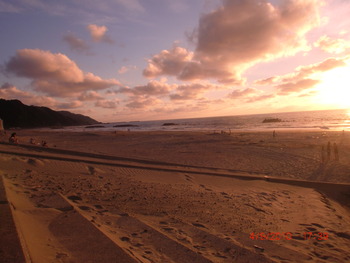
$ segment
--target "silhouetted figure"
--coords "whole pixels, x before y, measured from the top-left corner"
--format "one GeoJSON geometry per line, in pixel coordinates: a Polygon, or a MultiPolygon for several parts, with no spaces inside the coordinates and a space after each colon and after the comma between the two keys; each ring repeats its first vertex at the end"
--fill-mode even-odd
{"type": "Polygon", "coordinates": [[[330,161],[331,155],[331,144],[332,143],[328,142],[327,147],[327,161],[330,161]]]}
{"type": "Polygon", "coordinates": [[[276,133],[274,129],[273,134],[273,138],[277,137],[276,136],[276,133]]]}
{"type": "Polygon", "coordinates": [[[337,145],[335,142],[333,145],[334,154],[335,158],[335,161],[339,161],[339,155],[337,145]]]}

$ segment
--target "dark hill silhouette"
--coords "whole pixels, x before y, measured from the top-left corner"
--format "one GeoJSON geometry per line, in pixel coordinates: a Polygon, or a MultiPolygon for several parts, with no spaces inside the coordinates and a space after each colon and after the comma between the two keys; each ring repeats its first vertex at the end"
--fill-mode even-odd
{"type": "Polygon", "coordinates": [[[55,111],[51,109],[46,107],[30,106],[24,104],[18,100],[8,100],[0,99],[0,118],[3,120],[5,129],[17,127],[22,128],[50,127],[70,126],[79,125],[90,125],[100,123],[95,120],[89,117],[79,114],[74,114],[70,112],[66,111],[55,111]]]}

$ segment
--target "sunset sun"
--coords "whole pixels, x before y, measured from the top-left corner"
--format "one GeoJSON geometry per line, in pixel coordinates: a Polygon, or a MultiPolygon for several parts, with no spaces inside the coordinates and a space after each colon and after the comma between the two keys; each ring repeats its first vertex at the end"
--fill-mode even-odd
{"type": "Polygon", "coordinates": [[[319,93],[317,97],[318,102],[325,104],[336,106],[340,108],[350,108],[350,66],[346,67],[338,68],[324,73],[321,78],[321,83],[317,85],[319,93]]]}

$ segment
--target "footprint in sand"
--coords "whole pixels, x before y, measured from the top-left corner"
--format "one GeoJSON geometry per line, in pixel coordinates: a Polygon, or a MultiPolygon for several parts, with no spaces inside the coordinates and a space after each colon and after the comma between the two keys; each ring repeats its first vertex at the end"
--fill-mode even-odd
{"type": "Polygon", "coordinates": [[[197,227],[204,228],[208,228],[202,224],[198,223],[192,223],[192,225],[197,227]]]}
{"type": "Polygon", "coordinates": [[[74,195],[70,195],[72,196],[68,196],[67,198],[72,201],[75,202],[80,201],[83,199],[81,197],[74,195]]]}
{"type": "Polygon", "coordinates": [[[203,188],[207,191],[214,191],[211,189],[206,187],[206,186],[202,184],[198,185],[202,188],[203,188]]]}
{"type": "Polygon", "coordinates": [[[90,174],[91,175],[95,175],[96,171],[94,167],[92,166],[88,166],[87,168],[90,174]]]}
{"type": "Polygon", "coordinates": [[[121,241],[126,242],[130,242],[130,238],[128,237],[123,236],[123,237],[120,238],[121,241]]]}
{"type": "Polygon", "coordinates": [[[308,227],[305,229],[311,232],[317,231],[317,229],[312,227],[308,227]]]}
{"type": "Polygon", "coordinates": [[[38,159],[29,159],[28,158],[27,163],[34,166],[44,166],[44,162],[38,159]]]}
{"type": "Polygon", "coordinates": [[[225,192],[222,192],[220,193],[224,198],[231,199],[233,198],[231,197],[225,192]]]}
{"type": "Polygon", "coordinates": [[[103,206],[96,204],[94,206],[95,208],[100,210],[103,209],[103,206]]]}
{"type": "Polygon", "coordinates": [[[79,206],[80,209],[84,211],[88,211],[92,209],[91,208],[87,206],[79,206]]]}
{"type": "Polygon", "coordinates": [[[185,176],[185,180],[190,182],[194,182],[193,181],[192,179],[194,179],[190,176],[186,174],[183,176],[185,176]]]}
{"type": "Polygon", "coordinates": [[[337,232],[335,231],[329,230],[329,232],[334,234],[339,237],[346,239],[349,239],[350,241],[350,233],[341,232],[337,232]]]}

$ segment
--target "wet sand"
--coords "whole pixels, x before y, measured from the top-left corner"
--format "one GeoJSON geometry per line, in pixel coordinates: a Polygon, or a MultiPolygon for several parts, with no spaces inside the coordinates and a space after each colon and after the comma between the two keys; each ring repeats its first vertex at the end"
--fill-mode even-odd
{"type": "Polygon", "coordinates": [[[350,260],[349,244],[350,236],[350,134],[339,132],[279,132],[274,139],[271,132],[222,134],[187,132],[82,132],[76,133],[52,131],[18,130],[20,145],[0,144],[0,165],[7,196],[26,257],[34,262],[345,262],[350,260]],[[322,162],[321,148],[329,142],[337,143],[339,154],[339,162],[332,151],[329,161],[322,162]],[[30,138],[47,141],[48,148],[29,144],[30,138]]]}

